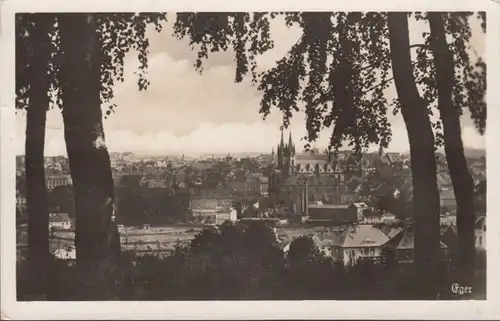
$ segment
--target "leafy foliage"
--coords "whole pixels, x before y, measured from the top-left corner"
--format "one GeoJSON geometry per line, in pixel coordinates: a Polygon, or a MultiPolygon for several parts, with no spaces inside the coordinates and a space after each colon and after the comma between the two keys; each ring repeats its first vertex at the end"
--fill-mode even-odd
{"type": "MultiPolygon", "coordinates": [[[[453,103],[461,116],[464,108],[468,107],[479,132],[484,135],[486,123],[486,65],[482,58],[477,56],[475,49],[469,46],[472,33],[470,22],[474,14],[470,12],[454,12],[444,14],[445,22],[445,30],[448,37],[449,47],[453,55],[454,74],[453,95],[453,103]],[[471,57],[471,53],[475,53],[476,57],[471,57]]],[[[432,52],[430,50],[430,33],[426,32],[422,35],[425,43],[416,48],[417,58],[417,66],[414,70],[424,101],[432,117],[433,111],[437,106],[437,96],[436,73],[432,52]]],[[[441,118],[432,124],[436,133],[436,146],[444,145],[441,118]]],[[[478,13],[476,17],[482,21],[483,32],[486,32],[485,25],[485,13],[478,13]]],[[[418,21],[427,19],[427,13],[416,13],[415,17],[418,21]]]]}
{"type": "Polygon", "coordinates": [[[257,79],[256,62],[255,60],[256,56],[272,49],[274,44],[270,37],[270,19],[277,15],[273,13],[248,13],[240,12],[206,13],[183,12],[178,14],[174,26],[174,34],[178,39],[189,38],[189,43],[193,51],[197,46],[198,56],[195,67],[201,73],[203,69],[202,64],[204,60],[208,58],[209,53],[225,51],[230,48],[234,51],[236,67],[235,82],[242,82],[243,76],[250,72],[255,83],[257,79]]]}
{"type": "MultiPolygon", "coordinates": [[[[124,82],[124,61],[126,54],[136,50],[139,63],[137,74],[138,78],[137,82],[139,90],[146,90],[150,83],[146,80],[148,64],[149,43],[146,33],[146,27],[152,23],[158,33],[162,30],[162,23],[166,21],[166,13],[96,13],[99,27],[97,31],[100,35],[101,47],[101,103],[108,104],[109,108],[106,112],[106,116],[110,115],[116,107],[112,102],[114,95],[113,89],[116,82],[124,82]]],[[[54,104],[62,109],[62,101],[59,86],[59,73],[62,54],[59,47],[59,33],[58,14],[20,14],[16,15],[16,107],[21,110],[27,107],[28,92],[30,88],[29,78],[30,68],[34,59],[41,59],[32,55],[32,49],[36,42],[30,35],[36,27],[36,19],[40,20],[40,16],[48,20],[53,24],[52,41],[50,47],[44,48],[50,52],[50,59],[47,63],[49,67],[47,71],[47,78],[50,82],[52,89],[48,94],[54,104]]]]}
{"type": "MultiPolygon", "coordinates": [[[[398,99],[389,102],[386,93],[392,82],[386,13],[377,12],[353,13],[335,12],[267,13],[178,13],[173,33],[179,38],[189,38],[193,50],[198,50],[196,69],[201,71],[203,62],[211,52],[225,51],[231,49],[235,52],[236,70],[236,82],[240,82],[250,66],[252,81],[263,94],[260,112],[265,118],[274,106],[283,113],[283,126],[287,128],[294,113],[304,109],[306,116],[306,148],[310,148],[310,143],[315,141],[323,128],[331,128],[330,148],[338,150],[346,140],[349,146],[358,151],[365,149],[372,143],[387,147],[391,139],[391,127],[386,115],[391,105],[394,115],[400,111],[398,99]],[[260,55],[273,48],[269,27],[270,21],[279,16],[285,17],[287,27],[298,26],[302,31],[302,35],[283,58],[277,61],[275,67],[260,73],[256,73],[256,55],[260,55]]],[[[454,55],[455,73],[454,100],[458,109],[468,106],[479,131],[484,132],[486,116],[485,93],[486,87],[485,80],[486,66],[479,56],[476,63],[469,55],[469,47],[471,32],[469,21],[474,14],[470,12],[447,13],[447,33],[451,39],[450,45],[454,55]]],[[[429,33],[425,32],[423,44],[415,44],[417,58],[414,64],[414,72],[425,103],[431,116],[436,105],[437,95],[432,57],[428,49],[429,33]]],[[[441,120],[433,122],[437,146],[442,145],[443,141],[441,120]]],[[[481,20],[485,32],[485,13],[477,13],[476,18],[481,20]]],[[[426,13],[414,13],[416,21],[426,19],[426,13]]]]}
{"type": "MultiPolygon", "coordinates": [[[[54,15],[46,13],[42,14],[22,13],[24,14],[16,14],[15,21],[15,25],[16,39],[15,44],[16,56],[15,63],[16,83],[15,87],[16,95],[16,109],[21,110],[27,108],[29,102],[30,90],[32,87],[31,81],[32,67],[35,63],[35,59],[45,59],[49,57],[53,59],[57,50],[57,32],[55,28],[53,32],[49,34],[51,41],[47,42],[37,39],[33,36],[34,30],[42,24],[49,25],[52,23],[55,27],[54,15]],[[39,54],[35,57],[34,52],[36,47],[40,47],[37,51],[39,54]]],[[[51,76],[56,72],[57,66],[54,62],[50,60],[40,62],[47,65],[47,71],[46,80],[49,84],[49,87],[55,88],[57,85],[57,80],[51,76]]],[[[49,91],[47,95],[51,96],[49,91]]]]}

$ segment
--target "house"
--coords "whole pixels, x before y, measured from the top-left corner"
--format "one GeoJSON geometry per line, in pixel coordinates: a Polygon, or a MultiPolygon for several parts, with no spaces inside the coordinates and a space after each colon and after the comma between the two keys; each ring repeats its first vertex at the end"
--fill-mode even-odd
{"type": "Polygon", "coordinates": [[[62,230],[71,230],[72,226],[71,221],[68,214],[66,213],[53,213],[49,214],[49,230],[55,229],[62,230]]]}
{"type": "Polygon", "coordinates": [[[166,188],[167,186],[166,182],[161,180],[154,179],[143,177],[142,177],[139,185],[150,189],[162,188],[166,188]]]}
{"type": "Polygon", "coordinates": [[[363,213],[368,209],[368,205],[366,203],[360,202],[353,202],[352,204],[352,208],[354,208],[356,212],[357,217],[357,221],[361,221],[363,218],[363,213]]]}
{"type": "Polygon", "coordinates": [[[202,190],[194,191],[193,195],[189,198],[189,209],[194,213],[199,213],[208,212],[215,213],[219,209],[229,209],[232,205],[235,199],[235,198],[226,191],[222,189],[215,189],[213,190],[202,190]]]}
{"type": "Polygon", "coordinates": [[[377,263],[381,262],[383,247],[389,241],[389,237],[378,228],[368,225],[361,224],[349,227],[349,228],[343,231],[342,230],[324,235],[322,235],[324,246],[329,247],[335,261],[344,263],[344,265],[352,265],[363,260],[368,260],[377,263]]]}
{"type": "Polygon", "coordinates": [[[389,165],[394,168],[402,169],[404,164],[404,160],[401,155],[402,154],[391,152],[387,152],[382,156],[381,161],[389,165]]]}
{"type": "Polygon", "coordinates": [[[76,251],[75,246],[71,245],[66,245],[63,247],[55,250],[53,254],[58,259],[74,261],[76,261],[76,251]]]}
{"type": "Polygon", "coordinates": [[[57,187],[61,186],[65,186],[72,185],[72,180],[70,175],[50,175],[46,177],[46,182],[48,190],[51,190],[57,187]]]}
{"type": "Polygon", "coordinates": [[[260,194],[263,196],[268,196],[269,194],[269,178],[265,176],[261,176],[260,178],[259,176],[259,184],[260,194]]]}
{"type": "Polygon", "coordinates": [[[382,223],[387,224],[391,224],[395,223],[399,221],[395,215],[395,214],[388,212],[386,212],[382,214],[381,219],[382,223]]]}
{"type": "Polygon", "coordinates": [[[363,224],[377,224],[382,223],[382,212],[377,210],[372,210],[368,209],[363,212],[363,216],[360,222],[363,224]]]}
{"type": "Polygon", "coordinates": [[[479,217],[478,217],[475,223],[475,245],[477,249],[485,250],[486,248],[486,218],[485,216],[481,216],[479,217]]]}
{"type": "Polygon", "coordinates": [[[227,221],[234,222],[237,220],[237,211],[233,208],[232,207],[227,210],[221,211],[216,212],[215,219],[215,223],[216,225],[220,225],[227,221]]]}
{"type": "Polygon", "coordinates": [[[391,239],[395,236],[399,234],[402,230],[402,228],[400,227],[396,227],[388,225],[383,225],[379,227],[381,231],[389,237],[389,239],[391,239]]]}
{"type": "MultiPolygon", "coordinates": [[[[384,253],[383,255],[386,262],[390,261],[400,263],[413,263],[414,259],[414,233],[412,228],[408,227],[400,232],[386,243],[384,247],[384,253]]],[[[441,261],[448,262],[450,257],[449,254],[449,250],[447,245],[440,241],[440,253],[441,261]]]]}

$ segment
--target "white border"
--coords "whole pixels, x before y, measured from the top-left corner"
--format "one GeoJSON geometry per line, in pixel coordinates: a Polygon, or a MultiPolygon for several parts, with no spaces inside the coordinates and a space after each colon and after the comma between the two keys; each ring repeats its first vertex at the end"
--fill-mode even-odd
{"type": "Polygon", "coordinates": [[[500,189],[500,169],[495,167],[500,145],[498,129],[500,122],[500,91],[494,87],[499,83],[500,31],[500,5],[491,1],[477,0],[402,1],[398,0],[372,1],[355,0],[335,2],[331,0],[286,1],[282,0],[241,2],[233,1],[229,4],[224,0],[210,1],[202,0],[192,1],[139,0],[105,1],[101,0],[69,1],[65,0],[53,1],[4,0],[1,5],[0,54],[1,74],[0,91],[0,162],[1,254],[1,279],[2,319],[83,319],[88,318],[111,319],[218,319],[222,318],[245,319],[320,319],[342,318],[425,319],[496,319],[500,317],[499,288],[495,287],[500,255],[500,217],[495,213],[500,207],[498,197],[488,197],[488,269],[487,301],[310,301],[210,302],[108,302],[37,303],[16,302],[15,293],[15,208],[15,187],[14,137],[15,133],[14,100],[14,12],[66,12],[161,11],[165,12],[188,11],[288,11],[292,10],[383,11],[395,10],[414,11],[487,11],[488,26],[487,47],[488,81],[492,89],[488,91],[487,168],[489,193],[495,195],[500,189]]]}

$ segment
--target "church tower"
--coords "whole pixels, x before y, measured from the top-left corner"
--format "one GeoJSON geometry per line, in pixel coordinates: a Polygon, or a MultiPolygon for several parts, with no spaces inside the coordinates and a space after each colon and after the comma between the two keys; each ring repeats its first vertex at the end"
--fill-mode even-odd
{"type": "Polygon", "coordinates": [[[284,165],[285,147],[283,134],[283,130],[281,130],[281,138],[280,142],[278,146],[277,156],[278,160],[278,169],[282,170],[284,165]]]}

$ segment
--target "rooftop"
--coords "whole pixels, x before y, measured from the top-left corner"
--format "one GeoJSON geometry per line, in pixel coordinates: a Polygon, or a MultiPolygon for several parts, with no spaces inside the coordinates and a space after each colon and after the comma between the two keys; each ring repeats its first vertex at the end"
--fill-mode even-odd
{"type": "Polygon", "coordinates": [[[68,213],[51,213],[49,216],[49,221],[52,222],[71,222],[68,213]]]}

